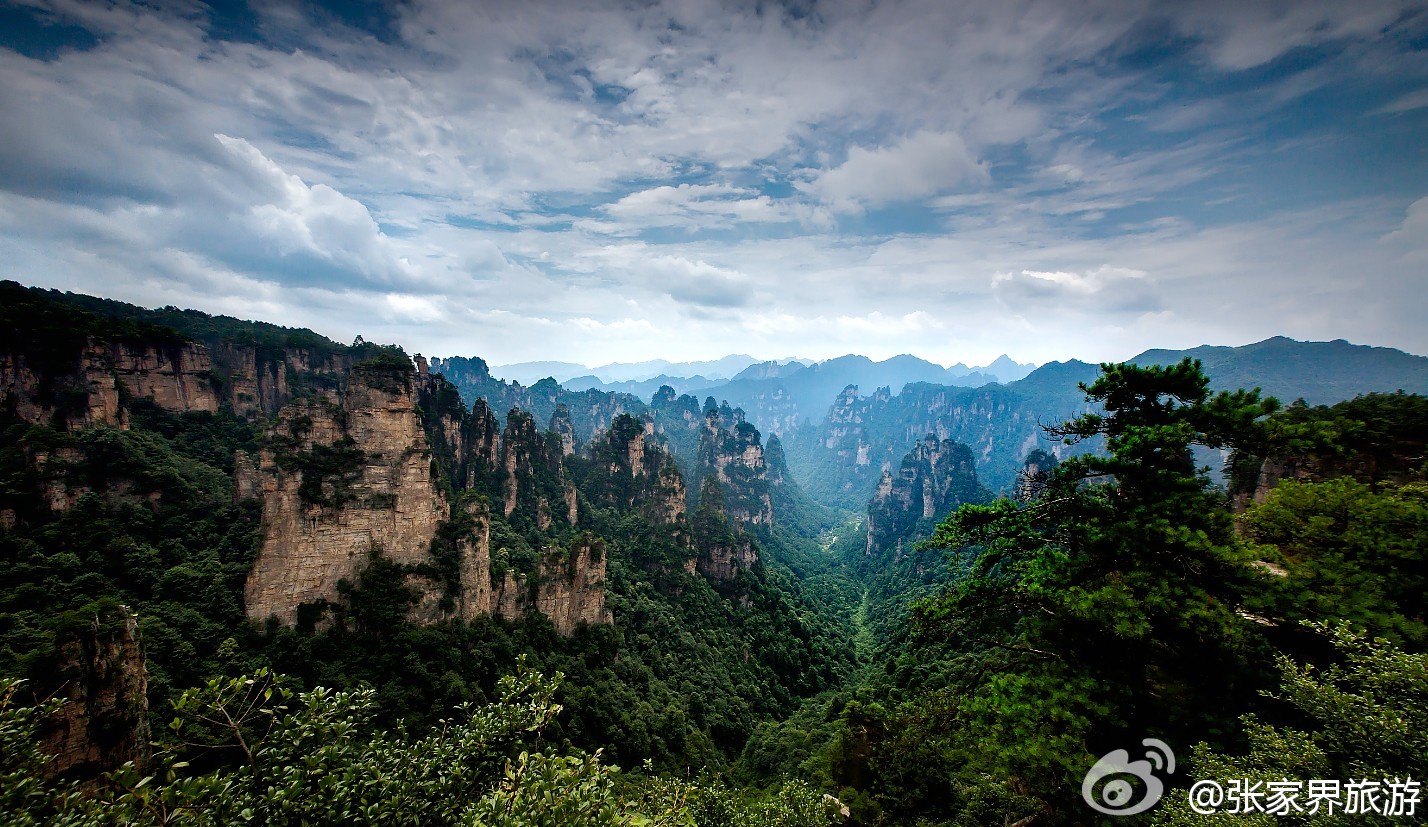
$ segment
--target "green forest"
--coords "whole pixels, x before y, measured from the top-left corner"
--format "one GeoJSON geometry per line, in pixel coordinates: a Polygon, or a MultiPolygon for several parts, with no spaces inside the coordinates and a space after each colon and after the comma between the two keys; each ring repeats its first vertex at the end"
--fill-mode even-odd
{"type": "MultiPolygon", "coordinates": [[[[511,388],[476,399],[417,367],[402,349],[173,309],[154,310],[5,284],[0,302],[0,353],[8,383],[0,410],[0,824],[866,825],[1202,824],[1186,793],[1196,779],[1423,779],[1428,773],[1428,398],[1385,391],[1318,407],[1264,397],[1257,389],[1213,392],[1200,362],[1107,365],[1081,387],[1088,412],[1049,427],[1061,455],[1030,451],[1013,487],[997,493],[978,479],[973,451],[953,440],[920,443],[863,509],[826,469],[806,487],[789,472],[782,443],[718,400],[657,394],[648,406],[552,391],[533,412],[511,388]],[[276,543],[270,510],[287,483],[315,530],[336,531],[355,513],[401,516],[412,484],[442,513],[423,561],[394,561],[374,539],[329,596],[296,605],[293,623],[251,616],[250,575],[276,543]],[[1088,807],[1082,783],[1099,757],[1121,748],[1139,758],[1144,738],[1171,744],[1180,760],[1158,807],[1123,819],[1088,807]],[[383,400],[406,400],[422,445],[377,457],[353,437],[388,409],[356,409],[354,387],[383,400]],[[561,627],[536,607],[575,599],[590,565],[608,618],[561,627]],[[212,360],[180,378],[215,402],[180,411],[154,388],[173,366],[201,351],[212,360]],[[487,583],[516,609],[462,612],[471,582],[487,583]],[[418,467],[407,488],[373,490],[374,468],[418,467]],[[117,414],[93,402],[111,377],[117,414]],[[56,743],[79,757],[57,769],[56,743]],[[476,548],[490,551],[482,571],[470,571],[476,548]]],[[[1392,815],[1259,813],[1234,823],[1409,823],[1392,815]]]]}

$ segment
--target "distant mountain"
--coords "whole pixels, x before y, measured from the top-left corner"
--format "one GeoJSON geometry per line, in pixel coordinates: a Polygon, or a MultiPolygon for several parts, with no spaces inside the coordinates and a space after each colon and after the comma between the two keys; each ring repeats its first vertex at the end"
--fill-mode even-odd
{"type": "Polygon", "coordinates": [[[1265,395],[1277,396],[1285,404],[1302,397],[1311,405],[1330,404],[1372,391],[1393,391],[1401,389],[1410,393],[1428,393],[1428,359],[1391,348],[1356,345],[1341,339],[1327,342],[1303,342],[1283,337],[1272,338],[1240,347],[1202,346],[1183,351],[1149,350],[1129,360],[1138,365],[1173,363],[1186,356],[1201,360],[1216,389],[1260,387],[1265,395]]]}
{"type": "Polygon", "coordinates": [[[980,369],[980,372],[993,377],[995,381],[1005,384],[1024,378],[1035,369],[1036,365],[1030,363],[1024,364],[1014,362],[1004,353],[986,367],[980,369]]]}
{"type": "Polygon", "coordinates": [[[536,361],[494,366],[489,369],[490,374],[495,378],[528,386],[533,385],[545,378],[552,378],[559,382],[571,377],[589,373],[589,368],[580,364],[556,361],[536,361]]]}
{"type": "MultiPolygon", "coordinates": [[[[758,361],[746,354],[733,354],[716,360],[676,362],[661,359],[632,363],[611,363],[595,367],[560,361],[535,361],[492,366],[488,369],[493,377],[530,386],[550,377],[572,390],[600,389],[611,390],[624,383],[648,383],[658,379],[683,380],[687,384],[696,379],[703,384],[718,381],[727,381],[758,361]]],[[[660,386],[654,383],[648,392],[641,395],[648,397],[660,386]]],[[[779,365],[796,362],[790,358],[773,362],[779,365]]]]}
{"type": "MultiPolygon", "coordinates": [[[[903,456],[928,434],[964,443],[973,449],[978,476],[994,489],[1008,490],[1027,453],[1039,448],[1062,458],[1070,449],[1047,439],[1042,426],[1057,424],[1089,409],[1078,383],[1095,381],[1099,366],[1072,360],[1045,364],[1018,381],[973,389],[932,382],[910,382],[899,391],[859,385],[838,391],[825,415],[784,435],[789,469],[808,494],[823,503],[858,510],[871,496],[884,468],[895,469],[903,456]]],[[[1142,365],[1175,363],[1187,356],[1200,359],[1216,391],[1256,387],[1286,403],[1301,397],[1311,404],[1328,404],[1372,392],[1403,391],[1428,395],[1428,359],[1387,348],[1361,346],[1343,342],[1303,342],[1277,337],[1242,347],[1205,346],[1186,350],[1149,350],[1128,361],[1142,365]]]]}
{"type": "Polygon", "coordinates": [[[769,361],[749,366],[735,376],[733,380],[752,380],[777,379],[792,375],[813,364],[812,362],[803,362],[795,360],[790,360],[785,362],[769,361]]]}
{"type": "Polygon", "coordinates": [[[613,363],[592,369],[588,372],[606,382],[643,381],[650,380],[662,374],[673,377],[690,377],[701,376],[709,379],[722,380],[730,379],[749,366],[758,362],[753,357],[743,354],[733,354],[714,360],[683,362],[672,362],[658,360],[636,363],[613,363]]]}
{"type": "Polygon", "coordinates": [[[906,384],[919,382],[960,387],[976,387],[1023,377],[1033,369],[1032,365],[1020,365],[1003,356],[986,368],[968,368],[964,363],[948,368],[905,353],[877,363],[865,356],[851,354],[804,366],[794,362],[782,365],[763,363],[751,366],[726,384],[710,388],[706,392],[743,409],[750,420],[762,430],[779,433],[795,428],[805,421],[816,424],[822,421],[828,410],[828,401],[850,384],[866,389],[887,388],[891,394],[898,394],[906,384]],[[993,373],[994,366],[1008,378],[993,373]]]}
{"type": "Polygon", "coordinates": [[[643,399],[648,399],[663,386],[669,386],[678,394],[695,393],[725,384],[727,378],[709,378],[699,375],[687,377],[661,374],[650,379],[613,382],[606,382],[593,375],[585,375],[564,380],[560,384],[571,391],[592,390],[634,395],[643,399]]]}

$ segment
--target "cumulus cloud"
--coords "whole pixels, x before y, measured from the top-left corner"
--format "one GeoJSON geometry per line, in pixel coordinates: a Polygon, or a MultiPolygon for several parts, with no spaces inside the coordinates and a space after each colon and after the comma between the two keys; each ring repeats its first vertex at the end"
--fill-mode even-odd
{"type": "Polygon", "coordinates": [[[287,0],[254,4],[261,23],[248,32],[215,27],[202,6],[34,0],[54,20],[88,28],[93,40],[38,57],[0,31],[0,256],[14,278],[152,303],[176,301],[378,338],[421,337],[424,352],[473,352],[504,359],[557,357],[598,345],[609,362],[698,336],[703,358],[741,347],[746,333],[782,355],[814,344],[847,353],[861,341],[903,352],[877,329],[929,347],[954,347],[984,336],[1031,336],[1015,311],[1025,307],[1071,309],[1079,328],[1042,326],[1046,358],[1073,344],[1088,315],[1105,320],[1099,342],[1164,331],[1139,325],[1146,311],[1168,306],[1225,336],[1270,324],[1234,307],[1270,307],[1296,331],[1395,331],[1393,343],[1422,342],[1420,273],[1405,265],[1425,231],[1421,200],[1404,215],[1405,192],[1371,192],[1375,180],[1420,181],[1423,160],[1361,128],[1353,100],[1395,116],[1376,123],[1409,132],[1423,115],[1420,44],[1428,19],[1414,3],[1087,0],[838,2],[795,16],[787,5],[659,0],[634,4],[419,0],[391,5],[378,37],[287,0]],[[1323,156],[1296,156],[1265,136],[1263,113],[1276,117],[1274,135],[1320,138],[1383,168],[1348,205],[1315,202],[1314,179],[1323,156]],[[1310,123],[1285,101],[1329,82],[1348,113],[1341,121],[1310,123]],[[1344,328],[1343,272],[1367,275],[1353,328],[1344,328]],[[1331,217],[1308,229],[1277,220],[1308,202],[1331,217]],[[1148,73],[1142,58],[1169,33],[1182,35],[1148,73]],[[1297,49],[1306,60],[1254,72],[1297,49]],[[757,315],[788,333],[740,326],[757,315]],[[1275,187],[1271,175],[1302,177],[1295,187],[1275,187]]]}
{"type": "Polygon", "coordinates": [[[992,288],[998,299],[1011,308],[1056,309],[1121,313],[1142,313],[1160,310],[1163,305],[1153,286],[1142,271],[1105,265],[1096,269],[1081,272],[1024,270],[998,273],[993,279],[992,288]]]}
{"type": "Polygon", "coordinates": [[[1407,257],[1419,260],[1428,260],[1428,196],[1412,202],[1407,209],[1402,223],[1395,229],[1382,237],[1381,242],[1392,247],[1407,251],[1407,257]]]}
{"type": "Polygon", "coordinates": [[[739,272],[711,265],[701,260],[692,261],[678,256],[658,255],[648,261],[647,272],[654,278],[656,285],[672,298],[680,302],[710,308],[730,308],[744,306],[752,300],[753,286],[749,278],[739,272]]]}
{"type": "Polygon", "coordinates": [[[866,207],[924,198],[946,191],[966,182],[985,182],[988,177],[987,165],[976,160],[960,136],[954,133],[919,131],[890,146],[871,148],[852,146],[843,164],[822,172],[801,187],[840,211],[855,211],[866,207]]]}
{"type": "Polygon", "coordinates": [[[220,134],[215,138],[252,177],[256,189],[266,195],[266,199],[250,206],[240,219],[252,240],[271,244],[279,257],[316,258],[356,275],[380,282],[402,281],[413,277],[412,266],[395,254],[388,239],[364,205],[325,184],[308,185],[297,176],[288,174],[245,140],[220,134]]]}

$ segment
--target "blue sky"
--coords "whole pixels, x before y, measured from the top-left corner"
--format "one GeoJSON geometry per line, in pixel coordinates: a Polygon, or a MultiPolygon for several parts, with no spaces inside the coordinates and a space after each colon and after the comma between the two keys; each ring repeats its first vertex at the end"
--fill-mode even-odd
{"type": "Polygon", "coordinates": [[[1428,349],[1428,7],[1412,2],[853,2],[502,2],[129,4],[38,0],[0,5],[0,276],[33,284],[311,327],[334,338],[395,341],[430,355],[481,355],[496,364],[546,358],[594,364],[651,359],[915,354],[942,363],[984,364],[1003,351],[1020,361],[1125,359],[1146,348],[1245,343],[1274,335],[1428,349]]]}

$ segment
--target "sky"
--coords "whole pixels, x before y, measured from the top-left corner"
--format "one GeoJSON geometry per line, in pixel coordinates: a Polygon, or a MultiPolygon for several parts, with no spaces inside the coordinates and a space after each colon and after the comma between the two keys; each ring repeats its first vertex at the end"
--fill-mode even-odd
{"type": "Polygon", "coordinates": [[[1245,344],[1275,335],[1428,350],[1428,7],[1424,3],[1327,0],[1136,2],[1129,0],[474,2],[341,3],[0,1],[0,276],[33,285],[308,327],[344,343],[358,335],[432,356],[480,356],[495,364],[544,359],[584,363],[708,359],[739,352],[760,358],[917,355],[940,363],[1125,359],[1147,348],[1245,344]]]}

